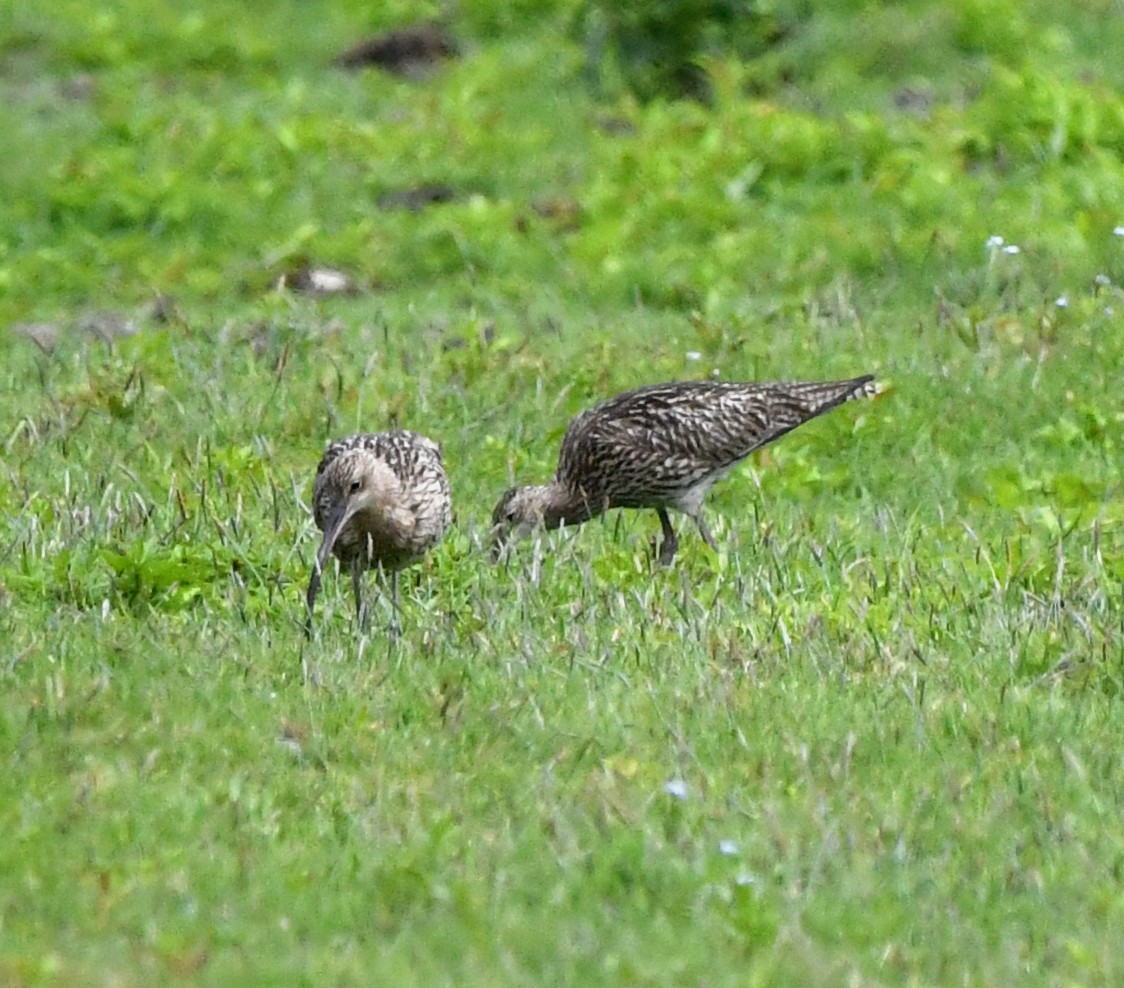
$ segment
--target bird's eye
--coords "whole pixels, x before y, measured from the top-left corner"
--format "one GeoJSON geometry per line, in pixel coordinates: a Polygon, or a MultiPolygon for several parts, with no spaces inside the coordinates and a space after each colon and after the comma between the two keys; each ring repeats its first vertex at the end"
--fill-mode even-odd
{"type": "Polygon", "coordinates": [[[350,484],[349,493],[352,494],[358,493],[361,487],[361,482],[357,479],[350,484]]]}

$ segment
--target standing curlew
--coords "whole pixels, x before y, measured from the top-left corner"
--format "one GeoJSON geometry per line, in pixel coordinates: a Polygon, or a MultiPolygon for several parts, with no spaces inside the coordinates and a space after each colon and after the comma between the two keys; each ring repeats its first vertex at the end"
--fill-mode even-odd
{"type": "Polygon", "coordinates": [[[654,508],[661,522],[663,537],[659,560],[669,565],[679,545],[667,511],[674,508],[693,519],[707,545],[717,547],[702,515],[702,503],[711,486],[756,449],[846,401],[876,394],[878,389],[870,374],[849,380],[833,382],[749,383],[703,381],[675,382],[650,386],[620,394],[576,416],[566,431],[554,480],[547,485],[515,487],[506,492],[493,512],[493,555],[499,557],[507,544],[539,527],[550,529],[583,522],[611,508],[654,508]]]}
{"type": "Polygon", "coordinates": [[[324,535],[313,566],[306,599],[309,624],[326,562],[332,552],[350,571],[359,625],[365,628],[367,616],[361,577],[367,568],[391,574],[392,634],[398,634],[398,570],[418,561],[439,541],[451,523],[451,493],[438,445],[425,436],[409,431],[399,430],[375,434],[357,434],[330,443],[318,466],[313,495],[314,519],[324,535]]]}

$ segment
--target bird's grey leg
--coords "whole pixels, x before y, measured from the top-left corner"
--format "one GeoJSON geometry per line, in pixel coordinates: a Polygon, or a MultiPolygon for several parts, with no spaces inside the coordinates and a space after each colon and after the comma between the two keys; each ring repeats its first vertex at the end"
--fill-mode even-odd
{"type": "Polygon", "coordinates": [[[678,549],[678,541],[666,509],[662,507],[656,509],[661,523],[663,535],[659,556],[660,565],[671,565],[678,549]]]}
{"type": "Polygon", "coordinates": [[[700,508],[697,514],[693,515],[693,520],[695,521],[701,536],[707,545],[712,549],[718,551],[717,543],[709,529],[703,516],[700,508]]]}
{"type": "Polygon", "coordinates": [[[399,575],[396,569],[391,574],[391,592],[390,596],[391,606],[391,619],[389,627],[389,634],[392,640],[397,640],[401,634],[401,626],[399,617],[400,609],[398,597],[399,593],[399,575]]]}
{"type": "Polygon", "coordinates": [[[358,629],[362,632],[367,630],[369,619],[368,607],[364,597],[363,589],[362,568],[360,563],[357,559],[351,566],[351,581],[356,604],[356,617],[358,629]]]}

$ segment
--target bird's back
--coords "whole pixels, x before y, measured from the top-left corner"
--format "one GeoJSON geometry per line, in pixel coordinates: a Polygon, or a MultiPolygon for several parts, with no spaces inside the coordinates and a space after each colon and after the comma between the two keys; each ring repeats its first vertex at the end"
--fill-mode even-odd
{"type": "Polygon", "coordinates": [[[557,479],[601,507],[642,507],[676,500],[687,490],[715,480],[753,451],[845,401],[874,393],[873,378],[867,376],[839,382],[749,383],[705,381],[679,382],[649,386],[615,396],[574,418],[562,443],[557,479]]]}

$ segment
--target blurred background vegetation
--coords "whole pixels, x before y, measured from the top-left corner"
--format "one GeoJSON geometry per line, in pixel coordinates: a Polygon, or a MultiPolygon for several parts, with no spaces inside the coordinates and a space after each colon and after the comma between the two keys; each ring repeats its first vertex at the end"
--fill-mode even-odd
{"type": "Polygon", "coordinates": [[[0,162],[0,317],[9,321],[60,317],[79,307],[133,304],[160,292],[185,305],[256,311],[282,271],[315,262],[345,269],[364,291],[351,308],[455,298],[493,314],[508,303],[523,311],[551,292],[603,310],[646,306],[753,319],[854,293],[883,304],[934,302],[970,307],[987,276],[985,241],[996,233],[1022,250],[1001,280],[1004,292],[1039,298],[1088,289],[1097,273],[1120,280],[1124,144],[1124,54],[1118,2],[1081,2],[737,3],[714,0],[465,4],[451,10],[421,4],[257,4],[235,12],[216,2],[181,10],[128,0],[88,7],[62,0],[50,7],[17,1],[0,12],[0,118],[10,151],[0,162]],[[458,48],[416,78],[380,70],[344,71],[333,60],[362,37],[436,17],[458,48]],[[418,185],[438,188],[442,196],[417,208],[401,208],[418,185]]]}

